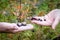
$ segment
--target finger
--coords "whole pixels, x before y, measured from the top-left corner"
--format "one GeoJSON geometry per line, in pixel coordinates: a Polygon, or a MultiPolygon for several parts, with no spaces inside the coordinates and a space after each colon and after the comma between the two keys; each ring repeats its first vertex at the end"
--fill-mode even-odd
{"type": "Polygon", "coordinates": [[[4,22],[0,22],[0,26],[2,26],[0,28],[5,29],[16,29],[17,27],[18,26],[14,23],[10,23],[4,22]]]}
{"type": "Polygon", "coordinates": [[[11,26],[13,27],[9,29],[11,30],[17,30],[18,29],[17,26],[11,26]]]}
{"type": "Polygon", "coordinates": [[[13,30],[17,30],[18,28],[17,24],[13,23],[12,24],[11,29],[13,30]]]}
{"type": "Polygon", "coordinates": [[[19,27],[19,30],[22,31],[26,30],[30,30],[34,28],[32,24],[26,24],[28,25],[19,27]]]}

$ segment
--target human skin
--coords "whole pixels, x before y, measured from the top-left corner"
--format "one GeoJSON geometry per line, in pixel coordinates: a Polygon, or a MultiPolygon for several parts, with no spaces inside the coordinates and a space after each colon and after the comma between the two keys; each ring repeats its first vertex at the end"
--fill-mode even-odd
{"type": "Polygon", "coordinates": [[[20,27],[16,25],[18,24],[14,23],[10,23],[4,22],[0,22],[0,32],[4,32],[13,33],[19,32],[27,30],[32,30],[34,28],[32,24],[26,24],[26,26],[20,26],[20,27]]]}
{"type": "Polygon", "coordinates": [[[31,19],[31,22],[34,23],[39,24],[37,25],[42,25],[51,26],[53,30],[54,29],[55,29],[57,25],[60,21],[60,9],[55,9],[51,11],[46,15],[44,16],[36,16],[31,19]]]}

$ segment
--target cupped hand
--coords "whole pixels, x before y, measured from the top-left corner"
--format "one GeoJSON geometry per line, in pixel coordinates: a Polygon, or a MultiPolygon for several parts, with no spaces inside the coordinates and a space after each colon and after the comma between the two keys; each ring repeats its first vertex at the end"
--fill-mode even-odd
{"type": "Polygon", "coordinates": [[[3,32],[14,33],[27,30],[32,30],[33,29],[33,25],[32,24],[28,24],[25,26],[20,26],[20,27],[16,25],[18,24],[14,23],[10,23],[4,22],[0,22],[0,32],[3,32]]]}

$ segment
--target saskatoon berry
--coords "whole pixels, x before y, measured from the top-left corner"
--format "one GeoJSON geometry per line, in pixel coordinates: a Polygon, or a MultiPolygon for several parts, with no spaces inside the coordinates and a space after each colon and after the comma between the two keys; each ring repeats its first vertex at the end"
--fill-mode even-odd
{"type": "Polygon", "coordinates": [[[31,31],[34,32],[34,30],[31,31]]]}
{"type": "Polygon", "coordinates": [[[38,21],[42,21],[42,19],[38,19],[38,21]]]}
{"type": "Polygon", "coordinates": [[[38,20],[35,18],[31,18],[31,20],[38,20]]]}
{"type": "Polygon", "coordinates": [[[26,24],[21,24],[21,26],[26,26],[26,24]]]}
{"type": "Polygon", "coordinates": [[[17,23],[17,26],[20,27],[22,27],[20,26],[22,25],[17,23]]]}
{"type": "Polygon", "coordinates": [[[46,19],[43,20],[46,21],[46,19]]]}

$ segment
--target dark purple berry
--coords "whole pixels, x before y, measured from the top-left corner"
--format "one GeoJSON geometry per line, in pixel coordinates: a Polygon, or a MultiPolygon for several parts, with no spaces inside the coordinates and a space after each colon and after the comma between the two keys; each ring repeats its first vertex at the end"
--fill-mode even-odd
{"type": "Polygon", "coordinates": [[[43,20],[46,21],[46,19],[43,20]]]}
{"type": "Polygon", "coordinates": [[[38,21],[42,21],[42,19],[38,19],[38,21]]]}
{"type": "Polygon", "coordinates": [[[34,32],[34,30],[31,31],[34,32]]]}
{"type": "Polygon", "coordinates": [[[17,23],[17,26],[20,27],[22,26],[17,23]]]}
{"type": "Polygon", "coordinates": [[[26,24],[21,24],[21,26],[26,26],[26,24]]]}
{"type": "Polygon", "coordinates": [[[38,20],[35,18],[31,18],[31,20],[38,20]]]}

